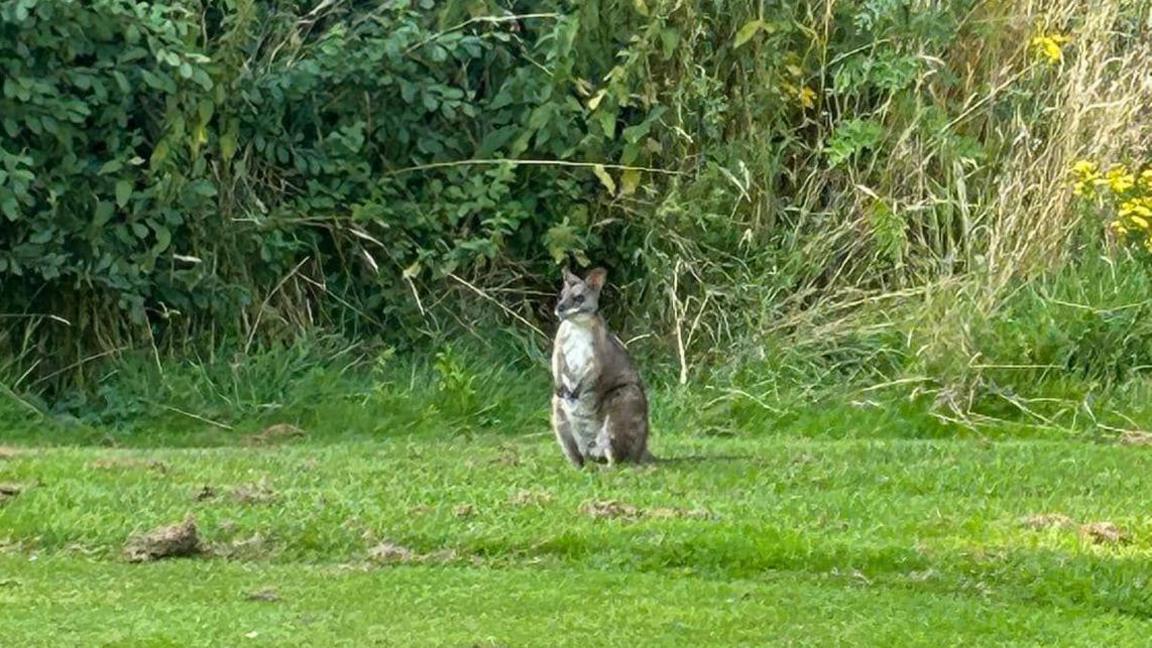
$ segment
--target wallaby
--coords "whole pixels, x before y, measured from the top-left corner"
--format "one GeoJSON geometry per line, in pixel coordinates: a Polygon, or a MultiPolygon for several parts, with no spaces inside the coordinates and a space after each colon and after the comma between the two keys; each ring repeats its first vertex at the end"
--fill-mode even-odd
{"type": "Polygon", "coordinates": [[[554,343],[552,361],[554,392],[552,399],[552,425],[560,447],[571,464],[581,468],[587,461],[617,463],[643,463],[656,460],[648,450],[648,406],[644,384],[622,342],[610,332],[602,316],[598,312],[600,295],[608,273],[603,268],[595,268],[582,280],[566,269],[562,272],[564,282],[555,311],[560,323],[554,343]]]}

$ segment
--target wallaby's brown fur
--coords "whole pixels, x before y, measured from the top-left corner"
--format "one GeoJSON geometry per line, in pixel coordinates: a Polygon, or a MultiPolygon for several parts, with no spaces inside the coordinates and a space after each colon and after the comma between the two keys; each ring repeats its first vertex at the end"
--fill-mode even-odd
{"type": "Polygon", "coordinates": [[[555,339],[552,360],[554,391],[552,399],[552,424],[558,442],[565,455],[574,466],[581,467],[587,461],[616,463],[640,463],[654,460],[647,447],[649,429],[647,400],[645,387],[621,341],[611,333],[599,312],[599,298],[606,279],[606,271],[597,267],[582,280],[568,271],[564,270],[564,284],[555,312],[561,322],[555,339]]]}

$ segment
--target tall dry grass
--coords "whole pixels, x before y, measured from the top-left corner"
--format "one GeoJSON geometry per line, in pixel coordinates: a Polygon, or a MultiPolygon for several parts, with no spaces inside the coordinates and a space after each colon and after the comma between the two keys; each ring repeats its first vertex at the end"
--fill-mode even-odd
{"type": "MultiPolygon", "coordinates": [[[[820,87],[826,110],[803,118],[810,133],[806,157],[783,160],[747,156],[731,161],[726,174],[739,195],[727,227],[742,233],[746,246],[731,250],[735,258],[715,254],[677,231],[668,234],[659,253],[669,271],[662,280],[668,306],[650,321],[672,323],[669,336],[681,341],[686,327],[698,333],[699,349],[680,354],[680,367],[706,361],[713,349],[726,349],[750,332],[762,337],[784,336],[800,348],[836,346],[837,340],[886,331],[916,331],[917,345],[911,353],[966,354],[966,333],[974,319],[993,317],[1002,299],[1023,281],[1086,253],[1073,245],[1073,234],[1082,228],[1084,213],[1074,207],[1068,171],[1076,159],[1115,160],[1146,154],[1152,128],[1144,116],[1151,105],[1152,39],[1147,38],[1152,2],[978,2],[958,21],[958,36],[940,56],[917,52],[924,62],[910,90],[876,100],[820,87]],[[884,152],[845,169],[830,170],[820,150],[844,119],[862,114],[885,125],[884,152]],[[948,149],[927,121],[932,104],[950,109],[945,129],[979,140],[985,157],[968,159],[948,149]],[[1035,36],[1068,35],[1060,62],[1044,58],[1031,41],[1035,36]],[[765,273],[765,264],[799,264],[794,281],[781,286],[765,273]],[[879,244],[877,213],[897,221],[896,243],[879,244]],[[760,256],[755,243],[774,239],[783,246],[769,262],[760,256]],[[684,295],[685,277],[696,281],[696,293],[684,295]],[[787,196],[779,191],[781,175],[789,181],[787,196]]],[[[831,1],[807,4],[807,17],[816,28],[807,58],[825,65],[810,78],[826,83],[835,76],[836,55],[827,49],[833,18],[846,4],[831,1]]],[[[742,114],[740,138],[771,138],[768,125],[742,114]]],[[[697,61],[684,61],[678,70],[690,70],[697,61]]],[[[753,92],[736,81],[737,92],[753,92]]],[[[1103,234],[1103,222],[1090,224],[1103,234]]],[[[916,53],[913,41],[903,50],[916,53]]]]}

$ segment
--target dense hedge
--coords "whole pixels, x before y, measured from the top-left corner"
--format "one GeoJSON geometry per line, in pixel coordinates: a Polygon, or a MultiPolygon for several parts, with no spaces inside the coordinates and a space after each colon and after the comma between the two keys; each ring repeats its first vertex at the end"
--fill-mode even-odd
{"type": "Polygon", "coordinates": [[[422,173],[393,173],[405,167],[440,161],[504,157],[578,158],[603,156],[568,85],[575,23],[556,17],[503,22],[480,21],[455,30],[437,26],[469,18],[462,12],[394,2],[332,9],[301,2],[76,2],[23,0],[0,8],[0,69],[3,73],[0,208],[7,224],[0,233],[0,267],[6,312],[49,312],[71,320],[102,316],[100,310],[112,304],[140,323],[148,312],[232,319],[306,258],[314,260],[310,275],[338,292],[396,280],[417,262],[441,272],[496,259],[539,260],[545,235],[595,183],[595,178],[558,178],[554,171],[465,165],[422,173]]]}
{"type": "Polygon", "coordinates": [[[557,262],[606,262],[617,279],[645,277],[629,295],[657,322],[694,320],[720,338],[732,313],[754,301],[809,300],[810,286],[854,276],[883,286],[938,267],[945,257],[954,268],[972,248],[957,212],[924,177],[964,172],[969,188],[991,171],[988,120],[1024,101],[1021,91],[974,113],[970,89],[999,62],[971,58],[954,44],[996,31],[983,45],[1019,49],[1030,26],[980,17],[991,10],[975,0],[926,9],[903,0],[777,3],[641,0],[594,0],[587,2],[228,0],[12,0],[0,4],[0,283],[0,311],[20,317],[57,316],[39,329],[43,346],[66,344],[78,354],[143,345],[200,332],[276,335],[307,325],[368,324],[395,337],[409,337],[449,272],[527,290],[551,285],[557,262]],[[947,66],[953,58],[966,66],[963,76],[947,66]]]}

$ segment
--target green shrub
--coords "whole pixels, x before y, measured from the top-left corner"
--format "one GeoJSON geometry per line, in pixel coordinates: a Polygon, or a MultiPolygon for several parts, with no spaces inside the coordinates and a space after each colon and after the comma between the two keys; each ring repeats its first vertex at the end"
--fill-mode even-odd
{"type": "Polygon", "coordinates": [[[462,327],[488,326],[511,311],[529,322],[546,316],[558,264],[605,264],[613,273],[609,317],[630,336],[647,334],[637,352],[670,358],[684,381],[708,365],[762,356],[771,346],[817,349],[820,369],[894,367],[905,355],[869,331],[845,331],[857,306],[886,295],[894,304],[939,280],[965,275],[997,292],[1015,276],[1061,263],[1069,252],[1070,196],[1056,192],[1071,158],[1104,159],[1129,143],[1097,133],[1141,132],[1130,115],[1094,107],[1135,105],[1148,55],[1137,37],[1146,6],[1119,3],[1095,12],[1069,0],[1037,10],[1028,3],[913,3],[903,0],[774,3],[650,0],[317,3],[288,0],[16,0],[0,5],[0,297],[4,341],[24,351],[10,373],[93,389],[99,361],[125,352],[188,353],[239,338],[247,350],[319,330],[359,338],[382,336],[400,349],[429,349],[462,327]],[[1029,44],[1037,31],[1048,35],[1043,57],[1029,44]]]}

